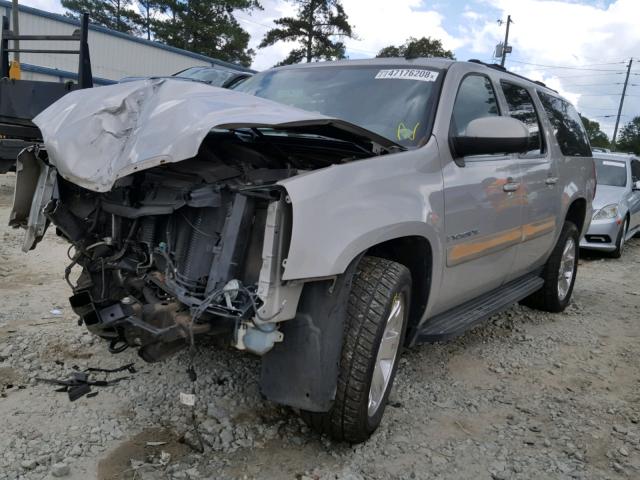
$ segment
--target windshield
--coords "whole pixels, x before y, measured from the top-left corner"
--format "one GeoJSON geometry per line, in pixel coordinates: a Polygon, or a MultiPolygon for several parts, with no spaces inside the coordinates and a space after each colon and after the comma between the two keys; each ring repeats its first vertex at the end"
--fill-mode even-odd
{"type": "Polygon", "coordinates": [[[177,73],[173,76],[195,80],[208,83],[214,86],[221,86],[232,77],[236,74],[229,71],[211,68],[193,67],[177,73]]]}
{"type": "Polygon", "coordinates": [[[602,185],[625,187],[627,182],[627,176],[626,163],[621,161],[615,161],[599,159],[594,159],[597,173],[597,184],[602,185]]]}
{"type": "Polygon", "coordinates": [[[378,134],[406,147],[417,147],[427,142],[427,124],[435,103],[435,86],[441,75],[439,71],[422,68],[363,67],[347,67],[334,66],[320,68],[316,67],[266,71],[245,81],[234,89],[295,107],[347,121],[378,134]]]}

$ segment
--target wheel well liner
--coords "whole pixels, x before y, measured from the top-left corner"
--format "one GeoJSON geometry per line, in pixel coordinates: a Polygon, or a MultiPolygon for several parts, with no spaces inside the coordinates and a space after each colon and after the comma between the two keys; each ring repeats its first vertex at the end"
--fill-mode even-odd
{"type": "Polygon", "coordinates": [[[587,207],[586,200],[582,198],[578,198],[569,206],[565,219],[574,223],[577,227],[581,235],[585,223],[586,211],[587,207]]]}
{"type": "Polygon", "coordinates": [[[410,270],[412,278],[411,301],[408,329],[412,331],[419,323],[428,304],[432,275],[432,247],[426,238],[418,236],[409,236],[394,239],[384,242],[369,248],[366,254],[383,258],[397,262],[405,266],[410,270]]]}
{"type": "Polygon", "coordinates": [[[260,384],[261,391],[270,401],[313,412],[326,412],[330,410],[335,396],[348,299],[354,274],[362,255],[358,255],[343,273],[334,280],[315,281],[306,283],[303,288],[296,317],[281,324],[281,329],[285,339],[262,357],[260,384]]]}

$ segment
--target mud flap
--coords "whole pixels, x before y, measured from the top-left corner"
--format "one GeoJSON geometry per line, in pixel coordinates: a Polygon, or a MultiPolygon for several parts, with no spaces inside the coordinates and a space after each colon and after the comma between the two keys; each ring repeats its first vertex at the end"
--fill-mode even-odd
{"type": "Polygon", "coordinates": [[[284,335],[284,341],[276,345],[271,351],[262,357],[262,367],[260,383],[261,391],[268,399],[277,403],[314,412],[325,412],[330,410],[335,396],[348,299],[355,270],[361,257],[357,257],[343,274],[334,281],[322,281],[305,284],[295,318],[281,323],[281,330],[284,335]]]}

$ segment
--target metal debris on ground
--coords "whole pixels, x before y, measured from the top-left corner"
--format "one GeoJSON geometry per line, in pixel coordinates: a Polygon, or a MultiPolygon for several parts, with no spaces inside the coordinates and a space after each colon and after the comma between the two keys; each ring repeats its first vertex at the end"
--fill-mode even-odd
{"type": "MultiPolygon", "coordinates": [[[[73,371],[68,379],[49,379],[37,377],[36,380],[54,385],[61,386],[55,391],[60,392],[68,392],[69,400],[72,402],[86,395],[89,398],[95,397],[98,393],[97,391],[92,392],[90,387],[106,387],[131,378],[128,376],[120,377],[110,380],[91,380],[88,373],[92,372],[113,373],[121,372],[126,370],[130,373],[137,373],[132,363],[113,369],[107,369],[90,367],[82,371],[73,371]]],[[[80,367],[74,366],[74,370],[79,370],[80,367]]]]}

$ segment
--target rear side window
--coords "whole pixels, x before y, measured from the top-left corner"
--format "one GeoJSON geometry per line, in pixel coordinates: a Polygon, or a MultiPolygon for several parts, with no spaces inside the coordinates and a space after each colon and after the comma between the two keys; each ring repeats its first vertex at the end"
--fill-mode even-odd
{"type": "Polygon", "coordinates": [[[458,90],[454,106],[452,118],[451,131],[454,136],[462,135],[465,131],[467,126],[471,121],[479,118],[499,115],[499,111],[494,90],[489,78],[483,75],[473,74],[463,79],[458,90]]]}
{"type": "Polygon", "coordinates": [[[566,156],[578,156],[591,157],[592,155],[589,140],[579,115],[572,105],[563,99],[552,96],[543,92],[538,92],[539,97],[551,124],[554,130],[554,133],[560,147],[562,154],[566,156]]]}
{"type": "Polygon", "coordinates": [[[532,98],[528,91],[522,87],[508,82],[502,81],[501,86],[506,99],[509,111],[508,112],[509,116],[523,122],[529,130],[530,141],[530,150],[526,155],[541,155],[544,151],[544,146],[541,134],[540,123],[532,98]]]}

